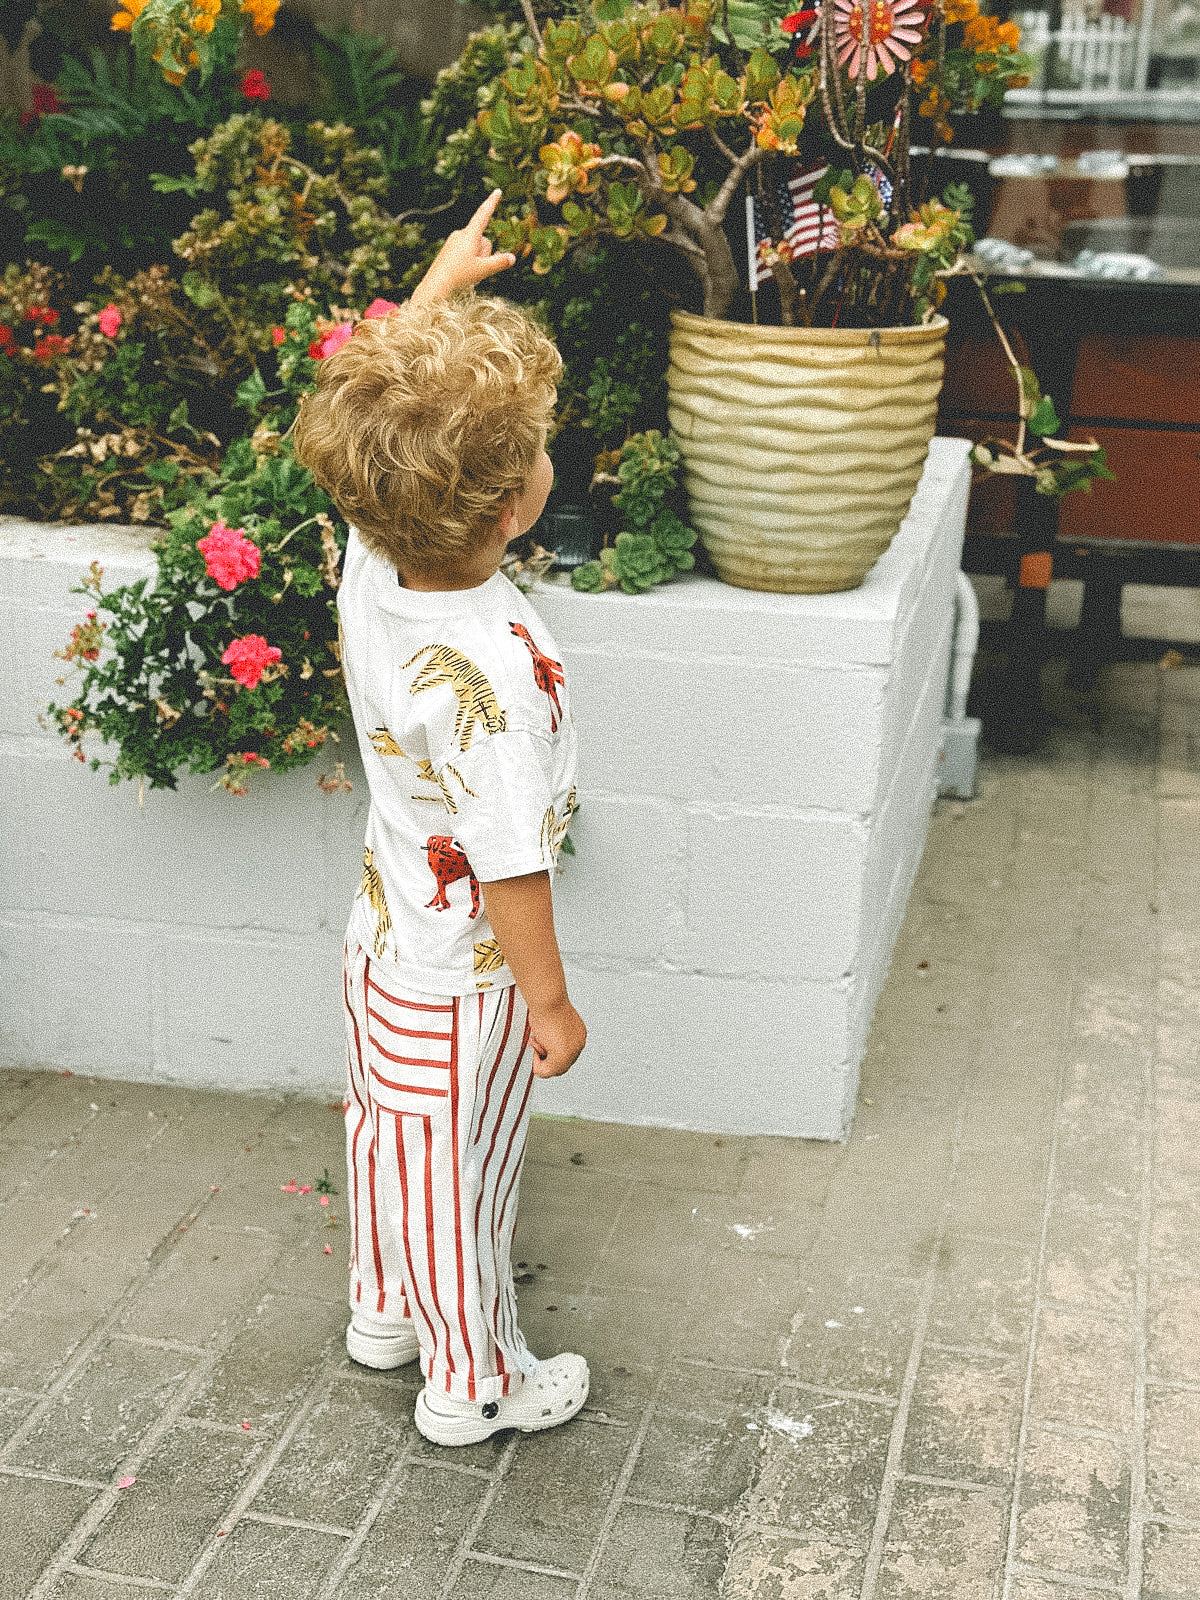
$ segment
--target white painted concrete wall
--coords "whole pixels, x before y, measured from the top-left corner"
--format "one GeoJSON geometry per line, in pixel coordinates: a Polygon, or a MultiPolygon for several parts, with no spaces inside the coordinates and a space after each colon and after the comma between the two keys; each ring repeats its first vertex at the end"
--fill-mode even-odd
{"type": "MultiPolygon", "coordinates": [[[[937,439],[910,515],[894,544],[860,589],[836,596],[762,596],[693,576],[638,598],[544,586],[534,597],[563,650],[581,736],[581,808],[556,892],[560,935],[573,997],[591,1029],[588,1052],[567,1078],[538,1087],[541,1111],[723,1131],[763,1131],[836,1139],[849,1125],[869,1022],[923,847],[936,780],[942,706],[969,476],[965,442],[937,439]]],[[[323,796],[311,770],[268,777],[240,801],[196,778],[137,804],[134,786],[112,788],[78,764],[36,720],[62,666],[52,658],[85,605],[67,592],[95,557],[112,583],[142,575],[152,563],[145,533],[111,528],[47,528],[9,522],[0,526],[0,720],[10,812],[0,840],[0,1047],[8,1060],[135,1078],[247,1089],[340,1093],[342,1047],[338,971],[346,912],[359,878],[367,793],[347,742],[353,795],[323,796]]]]}

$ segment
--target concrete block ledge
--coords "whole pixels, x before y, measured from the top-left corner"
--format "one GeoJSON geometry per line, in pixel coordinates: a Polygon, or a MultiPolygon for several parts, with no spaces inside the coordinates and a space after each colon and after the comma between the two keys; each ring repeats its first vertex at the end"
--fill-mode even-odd
{"type": "MultiPolygon", "coordinates": [[[[557,638],[571,682],[581,740],[580,811],[555,892],[559,932],[573,995],[589,1026],[589,1050],[567,1078],[538,1086],[537,1108],[548,1113],[709,1131],[841,1138],[849,1126],[869,1023],[925,842],[935,785],[954,601],[970,476],[965,441],[936,439],[910,513],[894,543],[859,590],[827,596],[766,596],[691,575],[644,596],[581,596],[559,583],[540,584],[532,598],[557,638]]],[[[0,1054],[5,1061],[133,1079],[264,1092],[341,1093],[343,1051],[338,974],[346,914],[359,877],[367,794],[349,736],[342,742],[354,793],[326,797],[315,785],[316,768],[268,779],[239,801],[195,778],[138,806],[133,785],[112,788],[76,763],[37,720],[61,666],[52,657],[85,607],[70,591],[95,558],[113,583],[153,570],[147,530],[33,525],[0,518],[0,741],[8,758],[10,814],[0,841],[0,1054]]]]}

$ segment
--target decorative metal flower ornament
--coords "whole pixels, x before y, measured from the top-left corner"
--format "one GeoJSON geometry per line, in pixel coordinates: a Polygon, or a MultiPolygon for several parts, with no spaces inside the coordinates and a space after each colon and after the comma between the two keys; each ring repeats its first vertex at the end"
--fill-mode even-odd
{"type": "Polygon", "coordinates": [[[858,79],[865,56],[866,78],[873,81],[882,67],[884,77],[896,71],[900,63],[911,59],[911,47],[920,44],[925,34],[926,6],[919,0],[856,0],[834,0],[836,11],[835,31],[838,65],[847,67],[851,78],[858,79]]]}

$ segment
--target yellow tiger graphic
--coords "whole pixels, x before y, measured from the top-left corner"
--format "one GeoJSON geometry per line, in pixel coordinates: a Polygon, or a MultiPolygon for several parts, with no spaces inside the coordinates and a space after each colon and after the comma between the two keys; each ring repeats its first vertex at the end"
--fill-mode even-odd
{"type": "MultiPolygon", "coordinates": [[[[431,763],[427,760],[417,761],[418,773],[421,781],[435,785],[448,813],[453,815],[457,813],[457,804],[446,779],[434,771],[431,763]]],[[[456,779],[465,794],[473,798],[478,798],[476,792],[470,789],[459,771],[448,763],[444,770],[456,779]]],[[[434,801],[436,797],[431,795],[422,796],[414,795],[413,799],[434,801]]]]}
{"type": "Polygon", "coordinates": [[[498,971],[504,964],[504,957],[498,940],[494,938],[476,942],[473,947],[473,969],[477,977],[498,971]]]}
{"type": "Polygon", "coordinates": [[[428,657],[410,686],[410,693],[415,694],[445,684],[450,686],[458,703],[454,735],[464,753],[470,746],[477,722],[489,735],[505,730],[506,717],[486,676],[473,662],[449,646],[432,644],[417,652],[404,666],[404,671],[423,657],[428,657]]]}
{"type": "Polygon", "coordinates": [[[374,863],[372,849],[365,848],[363,872],[359,893],[367,896],[369,903],[376,914],[376,927],[373,951],[378,959],[384,957],[386,938],[391,929],[390,914],[387,907],[382,879],[374,863]]]}
{"type": "MultiPolygon", "coordinates": [[[[412,761],[416,765],[419,779],[438,788],[439,795],[412,795],[413,800],[436,802],[439,797],[450,815],[457,814],[457,804],[447,781],[435,772],[429,759],[411,758],[386,727],[379,727],[370,736],[370,742],[381,756],[395,756],[412,761]]],[[[478,799],[476,792],[470,789],[459,771],[448,763],[444,770],[455,778],[465,794],[478,799]]]]}
{"type": "Polygon", "coordinates": [[[394,737],[386,727],[381,726],[375,729],[370,736],[370,742],[380,756],[396,756],[408,759],[406,753],[399,745],[394,737]]]}

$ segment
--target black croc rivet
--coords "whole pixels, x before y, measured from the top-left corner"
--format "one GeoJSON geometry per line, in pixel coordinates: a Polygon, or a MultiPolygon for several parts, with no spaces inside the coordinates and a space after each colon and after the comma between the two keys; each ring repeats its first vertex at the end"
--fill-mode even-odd
{"type": "Polygon", "coordinates": [[[499,1407],[497,1402],[487,1402],[482,1405],[482,1414],[485,1420],[493,1420],[498,1414],[499,1407]]]}

